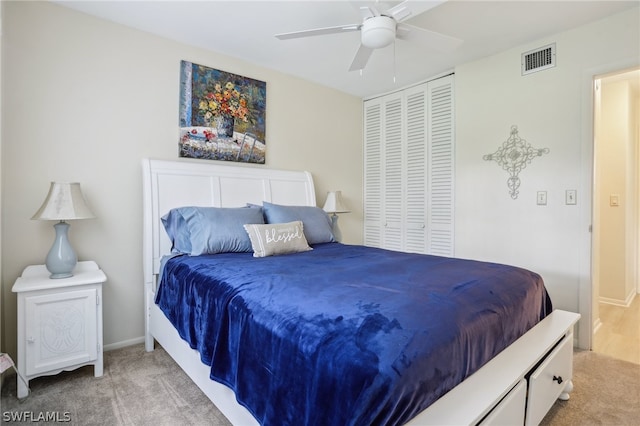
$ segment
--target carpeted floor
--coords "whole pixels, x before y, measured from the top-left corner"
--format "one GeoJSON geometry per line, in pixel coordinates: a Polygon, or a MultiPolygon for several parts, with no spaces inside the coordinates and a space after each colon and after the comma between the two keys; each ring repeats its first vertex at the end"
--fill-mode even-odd
{"type": "Polygon", "coordinates": [[[557,401],[540,425],[607,425],[616,426],[640,424],[640,365],[634,364],[589,351],[583,351],[574,353],[574,389],[568,401],[557,401]]]}
{"type": "MultiPolygon", "coordinates": [[[[191,425],[209,425],[214,426],[230,424],[210,401],[177,365],[161,347],[152,352],[145,352],[143,344],[105,352],[103,377],[94,378],[92,365],[54,376],[36,378],[30,382],[31,394],[21,402],[16,399],[16,379],[10,378],[2,389],[1,409],[4,423],[8,420],[6,411],[17,413],[33,413],[34,417],[56,413],[59,419],[68,419],[67,424],[104,426],[117,425],[156,425],[160,426],[191,425]]],[[[7,424],[32,424],[32,422],[18,422],[8,421],[7,424]]],[[[60,424],[44,421],[36,424],[60,424]]]]}
{"type": "MultiPolygon", "coordinates": [[[[38,378],[31,382],[31,395],[23,401],[16,400],[15,377],[8,377],[1,394],[0,423],[17,424],[57,424],[56,420],[75,425],[175,425],[215,426],[230,424],[165,352],[161,347],[150,353],[145,352],[142,344],[105,353],[104,377],[94,379],[92,366],[54,376],[38,378]],[[21,416],[25,421],[14,421],[21,416]]],[[[574,355],[574,390],[568,402],[558,401],[543,421],[542,425],[640,425],[640,366],[589,352],[579,352],[574,355]]]]}

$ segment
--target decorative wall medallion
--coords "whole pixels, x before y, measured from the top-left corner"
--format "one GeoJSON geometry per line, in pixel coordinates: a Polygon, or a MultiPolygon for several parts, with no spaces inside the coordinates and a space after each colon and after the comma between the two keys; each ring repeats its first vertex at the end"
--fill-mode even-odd
{"type": "Polygon", "coordinates": [[[510,174],[507,183],[510,193],[511,199],[517,199],[519,192],[520,181],[519,174],[534,158],[550,152],[548,148],[537,149],[533,147],[525,140],[519,137],[517,126],[513,125],[509,137],[496,152],[482,156],[485,161],[495,161],[505,170],[510,174]]]}

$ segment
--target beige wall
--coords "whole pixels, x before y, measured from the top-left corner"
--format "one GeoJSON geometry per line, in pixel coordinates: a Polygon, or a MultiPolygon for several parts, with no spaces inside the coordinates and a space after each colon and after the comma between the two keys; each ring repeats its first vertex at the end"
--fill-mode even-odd
{"type": "Polygon", "coordinates": [[[593,262],[598,264],[599,295],[602,301],[623,305],[629,302],[637,291],[635,280],[637,233],[637,203],[640,184],[637,180],[637,131],[639,119],[637,112],[638,96],[636,84],[632,84],[632,78],[637,81],[640,74],[637,72],[603,78],[599,82],[599,101],[600,113],[595,130],[596,136],[596,183],[598,190],[595,212],[599,228],[599,240],[597,256],[593,262]],[[619,199],[619,206],[611,206],[611,195],[617,195],[619,199]]]}
{"type": "Polygon", "coordinates": [[[177,159],[179,80],[180,59],[267,81],[267,167],[310,170],[315,179],[318,205],[322,205],[327,190],[341,189],[352,212],[339,217],[345,243],[362,242],[362,103],[360,99],[209,51],[194,48],[98,19],[45,2],[3,2],[4,10],[2,110],[4,126],[2,144],[2,277],[3,347],[14,353],[16,341],[16,299],[10,288],[27,264],[42,264],[54,238],[53,223],[30,221],[46,195],[50,180],[81,181],[84,194],[97,219],[72,222],[70,238],[80,260],[94,259],[109,276],[104,291],[104,344],[112,347],[137,341],[143,336],[142,213],[140,160],[144,157],[177,159]]]}
{"type": "Polygon", "coordinates": [[[595,70],[613,70],[640,64],[639,9],[635,8],[600,21],[542,39],[456,68],[456,213],[455,230],[456,256],[474,258],[518,265],[537,271],[543,276],[556,308],[582,313],[579,332],[582,347],[587,346],[590,330],[591,297],[590,264],[591,236],[588,229],[591,223],[592,135],[591,85],[595,70]],[[515,201],[509,197],[507,186],[508,174],[495,163],[482,160],[484,155],[494,152],[508,138],[511,125],[518,125],[519,136],[536,148],[549,148],[550,153],[534,159],[520,174],[521,183],[519,196],[515,201]],[[557,67],[523,76],[520,69],[520,53],[556,42],[557,49],[557,67]],[[577,189],[577,205],[565,205],[565,190],[577,189]],[[547,206],[536,205],[536,191],[547,191],[547,206]]]}

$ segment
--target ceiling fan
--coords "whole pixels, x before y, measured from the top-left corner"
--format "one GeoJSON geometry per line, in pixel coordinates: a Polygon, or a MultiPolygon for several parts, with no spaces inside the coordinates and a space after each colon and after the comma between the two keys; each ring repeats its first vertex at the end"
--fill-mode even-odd
{"type": "Polygon", "coordinates": [[[448,0],[422,1],[413,1],[407,0],[387,9],[383,12],[379,12],[375,6],[365,5],[366,2],[351,1],[359,9],[362,16],[362,23],[306,30],[277,34],[277,38],[283,40],[356,31],[361,31],[361,43],[350,66],[349,71],[363,70],[374,50],[388,46],[397,39],[420,43],[430,48],[442,51],[449,51],[455,49],[462,43],[460,39],[404,23],[403,22],[439,5],[448,0]]]}

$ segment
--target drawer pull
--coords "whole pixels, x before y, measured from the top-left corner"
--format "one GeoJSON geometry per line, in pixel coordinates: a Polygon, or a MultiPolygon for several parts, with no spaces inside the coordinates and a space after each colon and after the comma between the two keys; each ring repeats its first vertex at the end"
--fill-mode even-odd
{"type": "Polygon", "coordinates": [[[560,384],[564,381],[563,380],[561,376],[555,376],[554,374],[553,379],[553,381],[557,381],[558,384],[560,384]]]}

